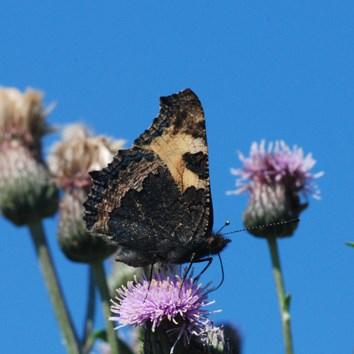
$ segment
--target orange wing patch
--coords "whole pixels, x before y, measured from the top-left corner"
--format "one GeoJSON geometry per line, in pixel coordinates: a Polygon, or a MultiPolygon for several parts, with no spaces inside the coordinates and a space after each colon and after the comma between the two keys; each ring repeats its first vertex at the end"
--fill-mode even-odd
{"type": "Polygon", "coordinates": [[[197,188],[206,188],[208,185],[208,180],[202,179],[194,172],[187,168],[186,163],[183,158],[184,153],[190,153],[192,154],[200,152],[207,155],[207,147],[203,139],[199,138],[195,138],[188,134],[182,133],[178,133],[174,135],[167,132],[161,136],[154,139],[148,148],[155,152],[167,166],[173,178],[182,191],[184,191],[189,187],[193,186],[197,188]]]}

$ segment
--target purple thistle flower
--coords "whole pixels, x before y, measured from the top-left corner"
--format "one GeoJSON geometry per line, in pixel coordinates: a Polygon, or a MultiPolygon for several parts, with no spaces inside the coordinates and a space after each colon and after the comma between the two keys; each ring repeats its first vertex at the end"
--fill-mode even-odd
{"type": "MultiPolygon", "coordinates": [[[[216,328],[208,317],[211,312],[204,308],[214,303],[214,301],[208,301],[208,286],[204,286],[194,283],[193,278],[186,278],[182,285],[182,278],[180,275],[164,274],[156,274],[152,279],[150,285],[148,280],[144,278],[140,281],[134,280],[117,290],[117,295],[112,302],[111,310],[115,315],[109,318],[118,323],[116,329],[129,325],[138,326],[150,326],[153,332],[163,324],[169,334],[175,334],[176,342],[181,338],[185,345],[190,343],[192,336],[195,336],[199,342],[206,345],[211,344],[208,335],[211,328],[216,328]]],[[[172,354],[174,345],[171,349],[172,354]]]]}
{"type": "Polygon", "coordinates": [[[253,185],[264,184],[269,185],[282,184],[286,185],[288,189],[302,193],[306,196],[311,195],[318,200],[320,196],[319,190],[314,180],[322,176],[323,172],[312,174],[310,171],[316,163],[311,154],[305,156],[302,148],[295,146],[292,149],[283,141],[270,142],[266,150],[266,143],[263,139],[259,144],[255,142],[251,145],[250,156],[246,157],[240,152],[239,157],[243,164],[243,168],[231,169],[231,173],[239,178],[236,182],[236,191],[229,191],[228,194],[238,194],[248,190],[252,191],[253,185]]]}
{"type": "Polygon", "coordinates": [[[300,198],[310,195],[318,200],[320,196],[319,190],[314,180],[322,176],[323,172],[313,174],[311,170],[316,162],[309,153],[305,156],[302,148],[295,146],[291,148],[283,141],[267,144],[264,140],[259,143],[253,143],[250,150],[250,156],[246,157],[239,152],[239,157],[243,164],[242,168],[231,169],[231,173],[239,178],[236,181],[236,190],[227,192],[227,194],[239,194],[246,191],[250,191],[250,200],[244,215],[244,222],[247,227],[254,227],[251,232],[254,236],[271,237],[290,236],[296,228],[297,224],[288,224],[270,228],[258,228],[259,225],[282,222],[299,217],[300,213],[307,207],[307,203],[302,203],[300,198]]]}

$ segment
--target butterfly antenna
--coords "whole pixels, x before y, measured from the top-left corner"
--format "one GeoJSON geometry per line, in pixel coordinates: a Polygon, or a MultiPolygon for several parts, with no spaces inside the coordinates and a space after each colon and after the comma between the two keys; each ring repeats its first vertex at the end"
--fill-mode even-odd
{"type": "Polygon", "coordinates": [[[222,235],[227,235],[240,232],[249,231],[257,229],[261,229],[275,226],[289,224],[293,223],[297,223],[301,220],[298,218],[294,218],[292,219],[286,220],[282,220],[275,222],[271,223],[263,224],[252,226],[247,227],[237,230],[232,231],[224,234],[222,235]]]}
{"type": "Polygon", "coordinates": [[[226,227],[230,225],[230,221],[229,220],[225,220],[224,225],[216,232],[217,234],[221,233],[222,230],[226,227]]]}

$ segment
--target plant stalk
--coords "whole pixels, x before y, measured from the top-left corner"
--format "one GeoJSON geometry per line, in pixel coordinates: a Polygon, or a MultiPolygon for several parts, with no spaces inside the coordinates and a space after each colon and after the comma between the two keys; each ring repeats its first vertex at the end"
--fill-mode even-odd
{"type": "Polygon", "coordinates": [[[267,238],[272,264],[273,274],[275,282],[280,312],[282,324],[282,329],[285,348],[285,354],[293,354],[293,347],[291,327],[291,318],[289,310],[290,302],[290,297],[286,294],[285,289],[280,260],[277,243],[277,239],[274,237],[267,238]]]}
{"type": "Polygon", "coordinates": [[[79,354],[80,352],[77,336],[68,310],[58,278],[47,242],[42,223],[42,220],[28,225],[40,266],[41,270],[43,274],[45,283],[47,287],[57,320],[58,320],[63,338],[64,344],[69,354],[79,354]]]}
{"type": "Polygon", "coordinates": [[[95,281],[100,294],[103,313],[104,319],[106,324],[107,336],[108,341],[110,345],[112,354],[118,354],[121,352],[120,349],[119,341],[114,329],[113,322],[109,319],[111,315],[110,308],[110,296],[109,289],[107,284],[105,271],[104,269],[103,262],[97,262],[92,265],[92,269],[95,281]]]}
{"type": "Polygon", "coordinates": [[[92,334],[94,329],[95,309],[95,297],[96,299],[95,293],[96,289],[93,277],[93,272],[90,264],[88,271],[88,284],[87,299],[86,314],[84,324],[84,328],[82,341],[82,349],[83,353],[88,353],[91,351],[94,341],[92,334]]]}

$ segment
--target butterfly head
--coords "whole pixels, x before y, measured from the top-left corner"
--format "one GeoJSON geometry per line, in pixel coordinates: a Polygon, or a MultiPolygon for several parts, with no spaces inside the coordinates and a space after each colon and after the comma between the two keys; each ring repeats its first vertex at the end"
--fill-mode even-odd
{"type": "Polygon", "coordinates": [[[231,240],[224,237],[222,234],[218,233],[212,233],[207,239],[205,245],[205,253],[211,255],[215,255],[223,251],[223,250],[231,240]]]}

